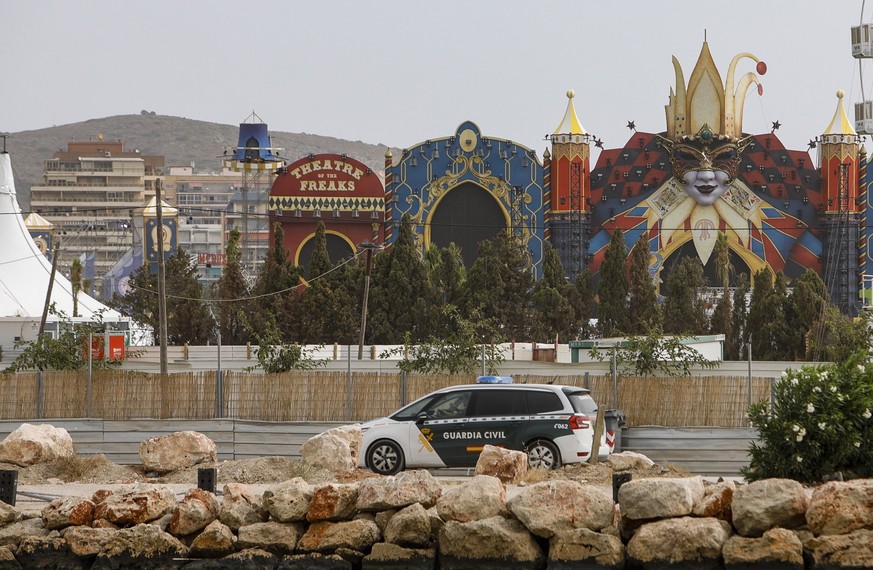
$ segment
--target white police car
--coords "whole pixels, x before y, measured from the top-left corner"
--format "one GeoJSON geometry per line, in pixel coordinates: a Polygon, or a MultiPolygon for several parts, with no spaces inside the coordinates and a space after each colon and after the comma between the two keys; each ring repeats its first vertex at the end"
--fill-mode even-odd
{"type": "MultiPolygon", "coordinates": [[[[579,387],[543,384],[512,384],[510,377],[480,377],[478,384],[456,386],[436,391],[417,400],[389,416],[362,424],[363,435],[361,465],[381,474],[393,474],[408,468],[474,467],[485,444],[526,451],[530,467],[557,468],[564,464],[587,461],[591,454],[597,406],[587,390],[579,387]]],[[[610,452],[603,435],[598,446],[599,457],[606,457],[610,452]]]]}

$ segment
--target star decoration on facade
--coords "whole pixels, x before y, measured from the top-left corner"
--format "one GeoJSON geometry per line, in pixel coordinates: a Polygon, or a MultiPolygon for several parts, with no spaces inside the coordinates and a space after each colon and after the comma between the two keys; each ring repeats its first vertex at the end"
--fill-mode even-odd
{"type": "Polygon", "coordinates": [[[637,131],[636,130],[635,122],[631,120],[632,121],[628,121],[627,125],[627,129],[628,128],[633,131],[637,131]]]}
{"type": "Polygon", "coordinates": [[[809,148],[810,149],[814,149],[816,146],[816,142],[814,139],[810,139],[808,144],[809,148]]]}
{"type": "Polygon", "coordinates": [[[773,133],[781,127],[781,123],[777,120],[778,121],[772,122],[772,126],[771,133],[773,133]]]}
{"type": "Polygon", "coordinates": [[[603,148],[603,143],[601,139],[596,137],[594,139],[595,147],[598,148],[603,148]]]}

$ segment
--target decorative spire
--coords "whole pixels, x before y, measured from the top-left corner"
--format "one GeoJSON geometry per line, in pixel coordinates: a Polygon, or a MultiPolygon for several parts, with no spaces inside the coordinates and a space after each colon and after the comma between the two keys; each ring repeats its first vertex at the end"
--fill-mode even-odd
{"type": "Polygon", "coordinates": [[[843,104],[844,92],[841,88],[836,93],[838,100],[836,109],[833,117],[823,134],[826,135],[841,135],[858,136],[852,125],[852,123],[848,118],[843,104]]]}
{"type": "Polygon", "coordinates": [[[587,137],[588,135],[582,125],[577,116],[574,106],[573,100],[575,93],[574,89],[569,89],[566,93],[568,102],[565,114],[560,123],[555,130],[551,138],[552,142],[583,142],[581,137],[587,137]],[[570,135],[569,138],[559,138],[560,135],[570,135]]]}
{"type": "Polygon", "coordinates": [[[762,95],[763,89],[755,73],[749,72],[743,75],[735,87],[736,64],[745,57],[757,62],[756,71],[758,75],[764,75],[767,70],[766,64],[751,53],[745,52],[735,55],[729,66],[726,80],[723,88],[721,77],[709,51],[708,43],[704,42],[699,56],[686,87],[681,66],[676,58],[672,58],[676,80],[675,92],[671,87],[668,105],[665,106],[668,137],[674,139],[686,136],[693,137],[706,126],[716,135],[736,139],[742,137],[742,121],[745,98],[749,87],[754,83],[758,86],[758,93],[762,95]]]}

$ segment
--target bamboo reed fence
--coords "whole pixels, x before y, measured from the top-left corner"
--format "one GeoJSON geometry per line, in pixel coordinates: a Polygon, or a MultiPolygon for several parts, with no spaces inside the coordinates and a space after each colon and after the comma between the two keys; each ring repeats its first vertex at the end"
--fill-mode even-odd
{"type": "MultiPolygon", "coordinates": [[[[387,415],[404,405],[437,389],[471,382],[470,375],[423,375],[417,374],[308,371],[266,375],[225,370],[219,382],[214,371],[176,373],[165,376],[137,371],[102,370],[93,372],[91,379],[83,372],[35,372],[0,375],[0,420],[28,420],[48,418],[97,418],[120,420],[147,418],[162,419],[206,419],[223,418],[283,422],[306,421],[363,421],[387,415]]],[[[746,412],[751,402],[770,401],[772,379],[724,376],[698,377],[618,377],[614,383],[610,375],[543,376],[515,375],[515,383],[554,383],[588,388],[601,407],[622,409],[630,426],[695,427],[703,426],[731,428],[748,426],[746,412]]]]}

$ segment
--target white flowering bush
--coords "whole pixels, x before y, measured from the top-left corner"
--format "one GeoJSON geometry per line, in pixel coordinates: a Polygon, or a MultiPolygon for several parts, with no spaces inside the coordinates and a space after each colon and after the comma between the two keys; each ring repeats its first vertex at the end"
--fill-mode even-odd
{"type": "Polygon", "coordinates": [[[748,413],[752,426],[758,430],[759,441],[750,447],[751,464],[742,471],[748,481],[776,477],[793,479],[803,482],[820,481],[824,475],[840,471],[846,477],[873,477],[873,364],[867,364],[858,356],[842,364],[806,367],[798,371],[785,371],[773,387],[773,407],[765,401],[752,405],[748,413]]]}

